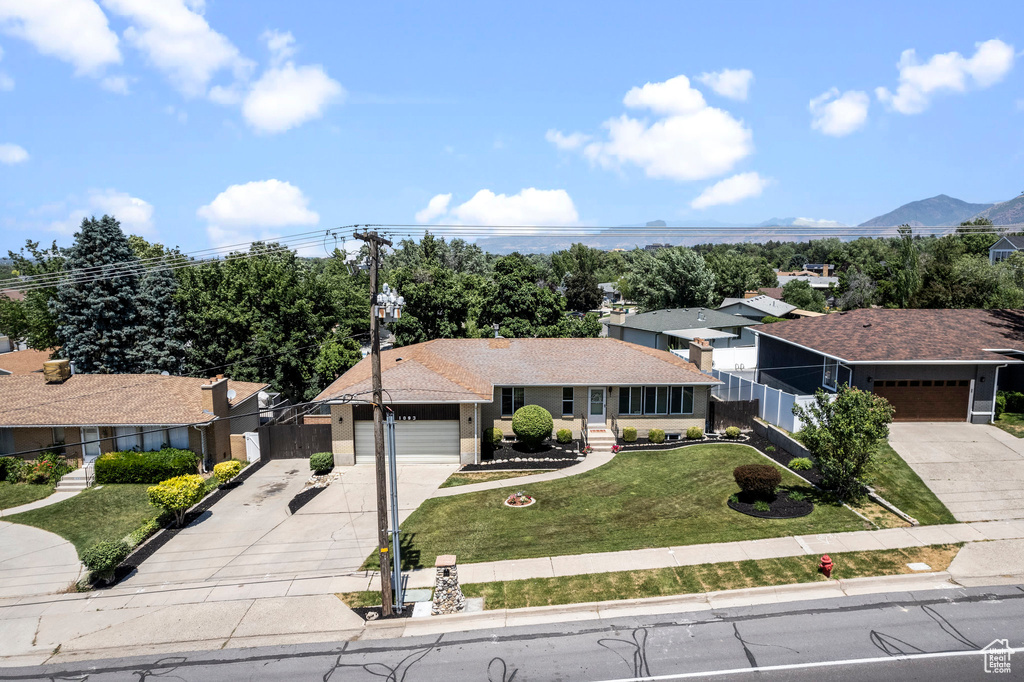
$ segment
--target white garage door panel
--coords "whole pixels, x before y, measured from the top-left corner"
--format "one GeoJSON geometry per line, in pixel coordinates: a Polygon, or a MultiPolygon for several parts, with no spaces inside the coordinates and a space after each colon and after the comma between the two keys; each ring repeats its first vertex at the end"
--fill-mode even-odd
{"type": "MultiPolygon", "coordinates": [[[[447,421],[424,420],[420,421],[396,421],[396,448],[398,460],[407,463],[460,463],[460,445],[459,422],[455,420],[447,421]]],[[[373,421],[357,421],[355,427],[355,441],[356,463],[372,463],[374,459],[374,446],[373,421]]]]}

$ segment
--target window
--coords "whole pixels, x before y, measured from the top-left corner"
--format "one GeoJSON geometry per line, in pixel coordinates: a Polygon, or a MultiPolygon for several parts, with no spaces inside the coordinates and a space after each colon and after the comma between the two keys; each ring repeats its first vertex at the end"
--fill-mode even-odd
{"type": "Polygon", "coordinates": [[[521,387],[502,387],[502,417],[508,417],[513,416],[516,411],[525,405],[525,390],[521,387]]]}
{"type": "Polygon", "coordinates": [[[632,387],[621,387],[619,390],[619,415],[638,415],[642,413],[642,387],[636,386],[632,387]]]}
{"type": "Polygon", "coordinates": [[[693,414],[693,387],[686,387],[676,386],[670,388],[670,407],[669,412],[672,414],[693,414]]]}
{"type": "Polygon", "coordinates": [[[823,387],[835,390],[837,386],[837,377],[839,364],[838,360],[826,358],[824,364],[822,383],[823,387]]]}
{"type": "Polygon", "coordinates": [[[136,450],[141,449],[141,444],[139,436],[139,428],[134,426],[124,427],[119,426],[115,428],[116,440],[116,447],[118,451],[136,450]]]}
{"type": "Polygon", "coordinates": [[[176,427],[168,429],[169,444],[170,442],[171,447],[181,449],[188,449],[189,445],[188,431],[188,427],[176,427]]]}
{"type": "Polygon", "coordinates": [[[12,454],[15,451],[13,429],[9,428],[0,428],[0,455],[12,454]]]}
{"type": "Polygon", "coordinates": [[[146,427],[143,429],[143,444],[142,449],[145,451],[156,451],[160,450],[163,444],[167,442],[166,432],[163,428],[157,427],[146,427]]]}
{"type": "Polygon", "coordinates": [[[562,416],[572,416],[574,413],[574,389],[571,387],[563,387],[562,392],[562,416]]]}
{"type": "Polygon", "coordinates": [[[644,414],[668,414],[668,387],[663,386],[661,387],[645,387],[644,402],[644,414]]]}
{"type": "Polygon", "coordinates": [[[52,445],[61,445],[66,442],[65,437],[65,427],[52,427],[52,445]]]}

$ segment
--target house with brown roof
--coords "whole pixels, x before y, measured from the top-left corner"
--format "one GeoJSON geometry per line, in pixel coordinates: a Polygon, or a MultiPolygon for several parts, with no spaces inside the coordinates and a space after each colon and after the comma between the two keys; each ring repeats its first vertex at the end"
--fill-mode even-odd
{"type": "MultiPolygon", "coordinates": [[[[623,427],[634,426],[643,438],[651,428],[662,428],[669,437],[682,435],[690,425],[705,428],[709,388],[721,382],[711,377],[711,345],[692,343],[689,356],[698,362],[694,365],[669,352],[609,338],[579,339],[440,339],[381,352],[381,367],[385,401],[396,415],[396,453],[405,462],[479,463],[484,429],[497,426],[506,436],[512,436],[511,419],[516,410],[527,404],[541,405],[553,415],[554,431],[567,427],[578,439],[586,429],[620,432],[623,427]]],[[[373,462],[374,447],[370,358],[365,358],[316,397],[330,405],[333,448],[337,465],[373,462]]]]}
{"type": "Polygon", "coordinates": [[[893,404],[897,421],[966,421],[982,423],[993,421],[996,387],[1018,390],[1024,379],[1024,310],[936,309],[862,309],[765,325],[755,329],[758,349],[758,382],[795,394],[810,394],[819,388],[834,392],[843,383],[883,396],[893,404]]]}
{"type": "MultiPolygon", "coordinates": [[[[267,384],[231,381],[221,376],[208,379],[150,374],[75,374],[63,380],[51,383],[41,372],[0,376],[0,455],[19,455],[28,459],[35,458],[43,448],[61,451],[69,458],[87,464],[106,452],[128,450],[157,450],[167,445],[197,452],[209,465],[232,457],[232,435],[255,430],[258,425],[258,393],[267,388],[267,384]]],[[[244,459],[243,442],[237,455],[244,459]]],[[[237,450],[240,443],[237,437],[234,441],[237,450]]]]}
{"type": "Polygon", "coordinates": [[[53,351],[42,351],[29,349],[0,353],[0,375],[43,373],[43,363],[50,359],[53,351]]]}

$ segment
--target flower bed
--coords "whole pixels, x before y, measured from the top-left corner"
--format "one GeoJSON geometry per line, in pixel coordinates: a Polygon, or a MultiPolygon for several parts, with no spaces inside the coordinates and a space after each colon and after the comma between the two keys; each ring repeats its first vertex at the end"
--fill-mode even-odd
{"type": "Polygon", "coordinates": [[[661,450],[689,445],[716,443],[735,443],[752,444],[752,435],[745,433],[736,438],[728,438],[723,434],[709,433],[700,439],[688,439],[684,436],[677,440],[666,440],[662,443],[652,443],[646,438],[638,438],[633,442],[626,442],[621,437],[617,438],[616,443],[619,447],[619,451],[661,450]]]}
{"type": "Polygon", "coordinates": [[[565,468],[577,464],[587,456],[582,451],[582,444],[580,440],[576,440],[563,444],[551,441],[532,452],[520,443],[513,441],[505,441],[495,446],[486,446],[482,454],[480,464],[467,464],[460,470],[466,472],[539,469],[548,470],[565,468]]]}
{"type": "Polygon", "coordinates": [[[536,502],[535,498],[528,495],[522,491],[520,491],[510,495],[504,502],[505,505],[511,507],[528,507],[536,502]]]}
{"type": "Polygon", "coordinates": [[[780,489],[772,500],[765,500],[744,493],[740,493],[729,498],[727,505],[734,510],[750,516],[769,519],[783,519],[796,518],[809,515],[814,509],[814,503],[807,499],[797,500],[792,499],[788,496],[792,491],[788,489],[780,489]],[[755,508],[758,502],[768,502],[768,510],[755,508]]]}

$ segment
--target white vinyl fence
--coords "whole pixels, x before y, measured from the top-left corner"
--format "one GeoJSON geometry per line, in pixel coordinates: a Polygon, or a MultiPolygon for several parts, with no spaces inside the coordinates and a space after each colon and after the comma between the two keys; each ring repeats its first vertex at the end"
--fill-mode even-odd
{"type": "MultiPolygon", "coordinates": [[[[712,363],[713,369],[725,371],[751,369],[756,368],[757,356],[756,346],[741,346],[740,347],[714,348],[712,355],[712,363]]],[[[685,360],[689,361],[688,349],[680,349],[671,351],[685,360]]]]}
{"type": "Polygon", "coordinates": [[[759,400],[758,417],[791,433],[801,430],[803,425],[801,420],[791,412],[795,404],[805,406],[814,401],[814,395],[796,395],[766,386],[714,368],[710,374],[724,383],[712,388],[712,395],[724,401],[759,400]]]}

